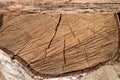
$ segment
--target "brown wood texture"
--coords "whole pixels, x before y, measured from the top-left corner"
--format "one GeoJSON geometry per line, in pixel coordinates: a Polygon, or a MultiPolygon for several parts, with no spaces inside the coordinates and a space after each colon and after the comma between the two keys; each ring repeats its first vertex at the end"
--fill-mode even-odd
{"type": "Polygon", "coordinates": [[[73,13],[88,12],[120,12],[120,0],[0,0],[0,12],[2,13],[7,12],[22,13],[30,14],[43,13],[73,13]]]}
{"type": "MultiPolygon", "coordinates": [[[[119,38],[117,37],[119,36],[118,31],[118,24],[117,19],[114,14],[99,14],[95,13],[97,14],[48,14],[28,15],[8,14],[4,14],[2,26],[0,28],[0,45],[2,50],[8,50],[12,52],[14,54],[10,54],[12,57],[12,59],[16,59],[25,67],[29,69],[34,72],[38,72],[37,75],[41,74],[56,75],[73,72],[73,71],[77,71],[92,67],[97,65],[100,63],[108,61],[114,58],[116,55],[118,51],[119,38]]],[[[9,54],[9,51],[5,53],[9,54]]]]}

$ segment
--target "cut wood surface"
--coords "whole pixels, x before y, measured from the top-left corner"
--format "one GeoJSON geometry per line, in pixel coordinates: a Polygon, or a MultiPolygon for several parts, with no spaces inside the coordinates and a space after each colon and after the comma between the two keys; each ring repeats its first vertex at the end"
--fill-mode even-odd
{"type": "Polygon", "coordinates": [[[111,13],[116,12],[120,12],[120,0],[0,0],[0,12],[2,13],[7,12],[22,13],[32,14],[35,13],[33,14],[40,13],[73,13],[88,12],[113,12],[111,13]]]}
{"type": "Polygon", "coordinates": [[[115,14],[99,14],[95,13],[97,14],[48,14],[28,15],[8,14],[4,14],[3,17],[3,22],[1,27],[0,28],[0,48],[13,60],[17,60],[19,64],[22,64],[26,70],[28,70],[33,74],[36,76],[58,76],[62,75],[76,71],[80,71],[84,69],[90,68],[104,62],[111,60],[117,55],[119,48],[119,33],[118,35],[119,31],[118,25],[117,18],[115,14]]]}

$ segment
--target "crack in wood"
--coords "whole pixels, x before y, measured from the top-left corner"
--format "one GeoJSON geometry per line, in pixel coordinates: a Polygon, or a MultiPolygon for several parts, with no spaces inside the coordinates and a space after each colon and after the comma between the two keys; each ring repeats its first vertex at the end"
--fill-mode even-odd
{"type": "Polygon", "coordinates": [[[3,23],[3,14],[1,14],[0,17],[0,29],[2,27],[3,23]]]}
{"type": "Polygon", "coordinates": [[[63,53],[64,65],[66,65],[66,61],[65,52],[65,44],[66,46],[65,42],[66,44],[65,37],[64,35],[64,44],[63,49],[63,53]]]}
{"type": "Polygon", "coordinates": [[[44,63],[47,53],[47,51],[50,47],[55,37],[58,30],[58,28],[61,22],[62,16],[62,14],[60,14],[58,22],[55,28],[54,34],[53,34],[52,38],[51,38],[47,48],[45,50],[45,55],[43,59],[43,63],[44,63]]]}
{"type": "MultiPolygon", "coordinates": [[[[69,27],[69,28],[74,38],[77,39],[79,46],[81,42],[80,42],[79,38],[76,38],[76,37],[70,26],[69,27]]],[[[87,57],[86,49],[85,48],[85,52],[86,60],[89,67],[89,63],[87,57]]],[[[67,24],[69,25],[68,21],[66,19],[67,24]]],[[[77,48],[76,47],[76,49],[77,49],[77,48]]],[[[79,52],[79,51],[78,50],[78,52],[79,52]]]]}
{"type": "Polygon", "coordinates": [[[55,31],[49,43],[48,48],[49,49],[55,37],[58,30],[58,28],[60,24],[62,18],[62,14],[61,13],[58,21],[58,22],[56,26],[55,31]]]}

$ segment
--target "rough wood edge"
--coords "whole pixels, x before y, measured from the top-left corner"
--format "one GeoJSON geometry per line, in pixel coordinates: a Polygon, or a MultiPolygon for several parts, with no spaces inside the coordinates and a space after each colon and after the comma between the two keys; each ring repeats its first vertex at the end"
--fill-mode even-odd
{"type": "MultiPolygon", "coordinates": [[[[25,70],[26,74],[27,74],[33,78],[37,79],[50,78],[62,77],[66,76],[75,75],[79,74],[88,73],[95,70],[100,68],[101,66],[106,64],[107,62],[111,61],[115,61],[117,58],[119,54],[120,50],[120,34],[118,40],[119,38],[118,42],[119,40],[118,44],[119,42],[118,46],[118,50],[115,56],[111,59],[105,62],[100,63],[91,67],[92,68],[88,68],[81,70],[74,71],[62,74],[51,75],[49,74],[43,74],[38,72],[34,70],[21,58],[18,56],[12,54],[14,53],[2,47],[0,47],[0,50],[4,52],[4,54],[2,54],[9,58],[9,60],[14,61],[14,63],[21,66],[21,68],[23,68],[25,70]]],[[[119,29],[118,33],[119,31],[118,35],[120,32],[120,25],[117,14],[114,14],[116,18],[116,20],[118,24],[118,31],[119,29]]]]}
{"type": "Polygon", "coordinates": [[[10,12],[14,13],[29,14],[45,13],[87,13],[91,12],[89,13],[97,12],[112,13],[120,12],[120,2],[112,3],[66,3],[68,2],[60,3],[46,3],[38,2],[32,1],[34,2],[28,1],[23,2],[21,1],[22,2],[14,1],[0,1],[0,13],[5,13],[10,12]]]}
{"type": "Polygon", "coordinates": [[[11,59],[7,53],[2,50],[0,50],[0,61],[1,59],[0,63],[1,65],[0,64],[1,70],[1,71],[4,76],[7,80],[15,80],[19,79],[24,80],[41,80],[41,78],[37,79],[28,74],[29,73],[25,71],[27,70],[23,67],[25,66],[21,66],[23,65],[21,64],[16,60],[11,59]]]}

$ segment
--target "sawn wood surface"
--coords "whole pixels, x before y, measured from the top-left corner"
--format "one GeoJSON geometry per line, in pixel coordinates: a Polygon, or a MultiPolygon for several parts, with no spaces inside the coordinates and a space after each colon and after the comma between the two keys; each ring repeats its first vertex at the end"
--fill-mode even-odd
{"type": "Polygon", "coordinates": [[[48,14],[28,15],[8,14],[4,14],[3,17],[3,22],[0,28],[0,43],[1,49],[7,50],[12,52],[12,59],[16,59],[20,62],[20,59],[25,60],[23,61],[27,64],[23,64],[21,60],[21,62],[24,66],[25,67],[29,69],[29,66],[34,71],[40,73],[38,74],[58,75],[75,71],[79,71],[85,69],[90,68],[101,63],[108,61],[112,59],[116,56],[118,51],[119,37],[119,30],[118,25],[117,18],[115,14],[99,14],[95,13],[97,14],[48,14]]]}

